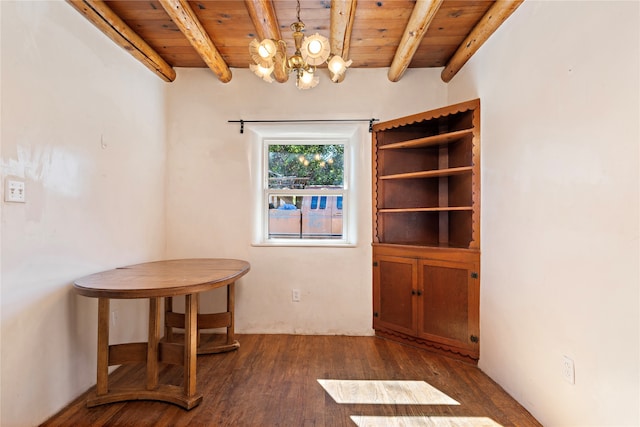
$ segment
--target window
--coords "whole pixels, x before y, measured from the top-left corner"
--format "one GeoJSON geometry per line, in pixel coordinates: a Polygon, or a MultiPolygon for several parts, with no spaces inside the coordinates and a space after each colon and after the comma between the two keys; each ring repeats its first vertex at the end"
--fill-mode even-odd
{"type": "Polygon", "coordinates": [[[355,215],[350,215],[351,173],[352,141],[347,137],[324,132],[320,136],[307,132],[301,133],[297,136],[286,135],[280,137],[269,134],[260,134],[254,143],[259,144],[260,153],[254,152],[255,160],[259,163],[260,181],[254,180],[256,187],[255,220],[254,245],[320,246],[351,245],[355,243],[355,228],[349,224],[355,215]]]}
{"type": "Polygon", "coordinates": [[[268,178],[265,190],[265,198],[268,202],[267,211],[267,239],[329,239],[342,240],[344,235],[343,209],[344,199],[344,155],[345,141],[334,140],[314,141],[290,141],[266,140],[265,145],[265,156],[268,178]]]}

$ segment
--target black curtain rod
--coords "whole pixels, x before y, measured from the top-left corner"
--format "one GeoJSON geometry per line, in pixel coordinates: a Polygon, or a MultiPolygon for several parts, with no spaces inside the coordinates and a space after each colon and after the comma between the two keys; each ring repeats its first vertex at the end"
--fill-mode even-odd
{"type": "Polygon", "coordinates": [[[298,123],[321,122],[369,122],[369,132],[372,132],[372,126],[374,121],[379,121],[379,119],[372,118],[370,119],[311,119],[307,120],[303,119],[277,120],[228,120],[228,123],[240,123],[240,133],[243,134],[244,132],[244,124],[247,123],[298,123]]]}

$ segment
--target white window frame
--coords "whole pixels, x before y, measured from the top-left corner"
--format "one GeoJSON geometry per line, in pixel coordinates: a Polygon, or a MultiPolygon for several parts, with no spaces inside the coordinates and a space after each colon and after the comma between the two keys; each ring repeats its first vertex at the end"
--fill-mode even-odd
{"type": "Polygon", "coordinates": [[[353,185],[355,178],[354,162],[359,132],[357,125],[289,125],[252,125],[247,130],[252,134],[250,157],[252,175],[253,201],[252,205],[253,215],[252,246],[281,246],[352,247],[357,245],[356,204],[356,191],[353,185]],[[343,167],[344,189],[312,189],[284,190],[268,188],[268,147],[272,144],[312,145],[317,144],[344,144],[344,163],[343,167]],[[343,229],[342,238],[269,238],[269,194],[315,195],[321,196],[343,195],[343,229]]]}

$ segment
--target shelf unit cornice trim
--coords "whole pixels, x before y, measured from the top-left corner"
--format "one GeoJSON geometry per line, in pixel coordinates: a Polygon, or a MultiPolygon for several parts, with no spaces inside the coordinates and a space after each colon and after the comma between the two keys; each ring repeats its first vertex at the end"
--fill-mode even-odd
{"type": "Polygon", "coordinates": [[[382,131],[427,121],[450,115],[464,112],[472,110],[479,110],[480,104],[480,99],[475,99],[473,100],[464,102],[430,111],[428,115],[425,113],[419,113],[401,118],[387,121],[373,125],[372,130],[375,132],[382,131]]]}

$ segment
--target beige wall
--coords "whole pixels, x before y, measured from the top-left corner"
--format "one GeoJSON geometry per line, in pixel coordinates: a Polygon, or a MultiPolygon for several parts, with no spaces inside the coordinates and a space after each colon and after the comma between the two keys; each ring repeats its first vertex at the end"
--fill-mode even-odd
{"type": "Polygon", "coordinates": [[[596,1],[542,2],[527,0],[449,86],[450,103],[476,95],[482,99],[482,208],[481,368],[548,426],[640,426],[639,218],[640,29],[640,3],[596,1]],[[560,362],[564,354],[575,360],[576,385],[563,381],[560,362]]]}
{"type": "MultiPolygon", "coordinates": [[[[209,70],[179,69],[177,80],[168,87],[168,128],[167,245],[170,257],[201,256],[236,257],[249,260],[253,268],[237,288],[237,327],[239,332],[371,335],[371,174],[370,135],[367,122],[361,125],[354,164],[358,237],[357,246],[348,248],[252,247],[253,190],[252,145],[258,144],[248,129],[241,135],[239,124],[229,124],[227,120],[310,119],[392,118],[444,105],[447,87],[439,78],[439,70],[409,70],[400,83],[390,83],[386,76],[387,69],[351,70],[342,84],[332,84],[327,75],[321,75],[320,85],[313,90],[299,91],[293,81],[283,84],[263,82],[246,69],[234,69],[232,81],[224,85],[214,78],[209,70]],[[292,288],[301,290],[301,302],[291,302],[292,288]]],[[[322,129],[328,125],[290,125],[297,129],[322,129]]],[[[225,299],[209,294],[212,308],[225,299]]]]}
{"type": "MultiPolygon", "coordinates": [[[[164,254],[164,199],[165,155],[163,82],[96,30],[77,12],[64,2],[1,2],[1,150],[2,183],[9,174],[26,181],[26,204],[1,203],[1,393],[0,424],[4,427],[37,425],[95,383],[97,304],[95,300],[73,295],[71,282],[80,276],[120,265],[161,258],[164,254]]],[[[119,315],[111,337],[115,340],[144,340],[146,304],[133,301],[118,301],[111,306],[119,315]]]]}

